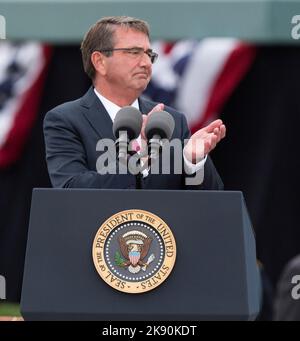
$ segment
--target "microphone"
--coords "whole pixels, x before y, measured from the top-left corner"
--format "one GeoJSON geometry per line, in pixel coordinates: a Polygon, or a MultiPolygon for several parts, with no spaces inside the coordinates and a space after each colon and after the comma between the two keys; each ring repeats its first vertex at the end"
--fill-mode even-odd
{"type": "Polygon", "coordinates": [[[170,140],[172,136],[175,127],[175,123],[174,119],[172,115],[165,111],[158,111],[160,112],[155,112],[150,115],[145,128],[145,134],[150,146],[150,160],[158,159],[161,145],[161,139],[166,139],[170,140]]]}
{"type": "Polygon", "coordinates": [[[114,120],[113,125],[113,133],[116,139],[115,143],[117,148],[118,154],[118,159],[120,160],[127,161],[128,147],[129,141],[135,139],[139,136],[141,129],[143,121],[142,115],[140,111],[132,106],[127,106],[120,109],[117,114],[114,120]]]}

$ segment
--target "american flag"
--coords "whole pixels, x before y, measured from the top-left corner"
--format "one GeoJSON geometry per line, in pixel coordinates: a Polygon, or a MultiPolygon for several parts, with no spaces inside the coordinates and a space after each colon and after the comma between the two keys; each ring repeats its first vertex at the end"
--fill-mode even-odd
{"type": "Polygon", "coordinates": [[[5,168],[17,161],[29,136],[36,117],[45,78],[45,74],[48,64],[51,52],[50,47],[33,42],[27,42],[15,44],[3,41],[0,45],[0,141],[0,168],[5,168]]]}
{"type": "Polygon", "coordinates": [[[179,41],[173,44],[168,43],[161,41],[154,42],[152,46],[155,51],[159,53],[159,57],[156,63],[153,67],[153,74],[152,79],[145,93],[145,95],[156,101],[161,102],[174,107],[186,115],[189,125],[192,131],[196,131],[220,115],[222,108],[240,81],[244,76],[252,64],[256,54],[256,49],[253,45],[247,44],[235,39],[227,38],[207,38],[200,41],[191,40],[179,41]]]}

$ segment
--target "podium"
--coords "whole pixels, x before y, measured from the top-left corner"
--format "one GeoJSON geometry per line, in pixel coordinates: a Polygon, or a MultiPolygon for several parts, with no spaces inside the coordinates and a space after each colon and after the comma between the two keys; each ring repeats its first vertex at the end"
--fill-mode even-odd
{"type": "Polygon", "coordinates": [[[103,320],[107,321],[122,320],[164,321],[209,320],[254,320],[259,312],[261,295],[259,272],[256,262],[255,238],[244,200],[241,192],[217,191],[118,190],[78,189],[34,189],[33,193],[21,301],[21,311],[25,320],[103,320]],[[92,247],[96,233],[103,222],[118,212],[137,209],[153,213],[165,221],[171,229],[176,241],[177,256],[173,270],[165,281],[153,290],[144,293],[132,294],[121,292],[105,283],[96,271],[92,255],[92,247]]]}

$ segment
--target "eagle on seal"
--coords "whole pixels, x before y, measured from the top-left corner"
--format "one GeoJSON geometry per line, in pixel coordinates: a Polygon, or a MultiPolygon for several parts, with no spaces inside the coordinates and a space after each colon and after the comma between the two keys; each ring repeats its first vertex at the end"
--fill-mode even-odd
{"type": "Polygon", "coordinates": [[[148,265],[154,260],[155,257],[153,253],[148,259],[147,262],[143,262],[144,259],[148,254],[152,239],[145,234],[140,231],[134,230],[126,233],[118,238],[121,253],[125,259],[119,265],[123,267],[127,267],[128,265],[128,270],[132,273],[138,273],[141,269],[145,271],[148,265]]]}

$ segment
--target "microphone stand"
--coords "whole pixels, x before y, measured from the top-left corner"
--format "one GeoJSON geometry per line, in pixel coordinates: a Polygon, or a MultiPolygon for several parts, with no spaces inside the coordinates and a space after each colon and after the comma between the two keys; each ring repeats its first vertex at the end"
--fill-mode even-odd
{"type": "Polygon", "coordinates": [[[142,175],[140,171],[137,175],[136,173],[136,189],[142,189],[142,175]]]}
{"type": "MultiPolygon", "coordinates": [[[[137,163],[139,170],[136,174],[135,172],[136,184],[136,189],[142,189],[142,177],[143,179],[142,170],[140,156],[136,151],[128,151],[128,155],[131,157],[137,157],[138,159],[138,163],[137,163]]],[[[130,159],[127,159],[127,164],[129,172],[130,172],[130,168],[128,160],[130,159]]]]}

